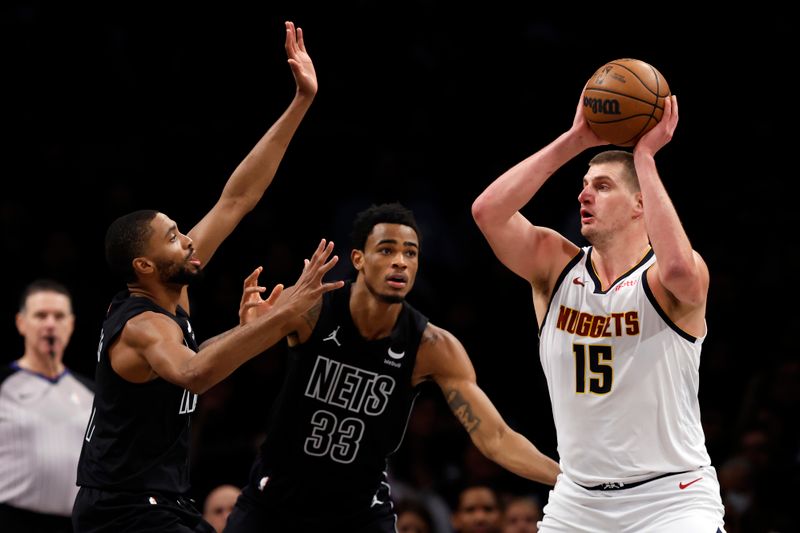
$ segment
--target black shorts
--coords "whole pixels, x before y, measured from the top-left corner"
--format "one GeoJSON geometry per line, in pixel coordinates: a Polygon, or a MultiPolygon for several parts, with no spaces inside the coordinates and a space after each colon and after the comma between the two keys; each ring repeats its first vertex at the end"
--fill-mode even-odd
{"type": "Polygon", "coordinates": [[[260,494],[249,487],[245,487],[227,521],[224,533],[396,533],[396,517],[390,504],[382,506],[382,509],[372,508],[365,509],[363,513],[359,513],[359,519],[343,520],[339,512],[322,510],[314,504],[314,497],[309,497],[306,507],[294,509],[283,505],[280,509],[266,509],[260,499],[260,494]]]}
{"type": "Polygon", "coordinates": [[[134,533],[214,533],[214,529],[195,508],[191,500],[182,496],[155,492],[139,493],[109,492],[87,487],[81,487],[76,498],[73,510],[72,521],[75,533],[134,533]]]}

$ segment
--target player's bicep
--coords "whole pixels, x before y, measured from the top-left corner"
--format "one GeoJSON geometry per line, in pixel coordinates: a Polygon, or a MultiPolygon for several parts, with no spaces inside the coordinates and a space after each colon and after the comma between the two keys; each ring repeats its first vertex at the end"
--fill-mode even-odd
{"type": "Polygon", "coordinates": [[[682,330],[696,337],[703,337],[706,331],[705,320],[705,315],[707,296],[709,285],[709,274],[707,266],[700,256],[695,251],[697,264],[697,274],[685,280],[670,285],[663,282],[658,263],[652,266],[646,273],[648,284],[658,307],[662,310],[671,321],[682,330]]]}
{"type": "Polygon", "coordinates": [[[579,250],[576,246],[558,233],[550,229],[533,225],[518,212],[506,224],[493,229],[491,233],[484,233],[498,259],[516,274],[529,282],[546,283],[552,272],[560,271],[579,250]]]}
{"type": "Polygon", "coordinates": [[[707,265],[700,255],[693,249],[692,254],[692,265],[688,268],[680,269],[678,275],[671,275],[663,270],[661,265],[657,262],[652,268],[656,282],[672,295],[677,301],[689,306],[700,306],[706,302],[709,285],[709,274],[707,265]]]}
{"type": "Polygon", "coordinates": [[[183,333],[179,326],[171,319],[158,313],[148,313],[149,317],[140,316],[130,321],[125,328],[122,341],[144,359],[156,375],[174,384],[185,387],[190,384],[192,376],[187,375],[187,364],[191,358],[195,356],[195,352],[186,345],[183,338],[183,333]]]}

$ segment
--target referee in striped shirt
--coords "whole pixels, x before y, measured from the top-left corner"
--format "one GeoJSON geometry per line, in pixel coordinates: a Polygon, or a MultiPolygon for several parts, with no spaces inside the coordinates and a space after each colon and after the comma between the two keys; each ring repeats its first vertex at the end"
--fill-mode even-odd
{"type": "Polygon", "coordinates": [[[74,322],[70,294],[64,286],[52,280],[36,280],[24,290],[16,318],[17,329],[24,340],[24,353],[18,360],[0,365],[0,530],[4,533],[59,533],[72,531],[70,516],[77,491],[76,474],[83,434],[89,417],[93,398],[89,382],[71,373],[62,363],[63,354],[73,332],[74,322]]]}

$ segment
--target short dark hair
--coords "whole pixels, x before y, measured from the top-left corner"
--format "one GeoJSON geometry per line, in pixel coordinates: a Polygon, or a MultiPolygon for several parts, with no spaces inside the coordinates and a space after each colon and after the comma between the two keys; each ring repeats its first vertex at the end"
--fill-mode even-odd
{"type": "Polygon", "coordinates": [[[410,227],[416,232],[418,240],[421,240],[421,235],[412,211],[408,209],[399,203],[395,202],[376,205],[375,204],[357,214],[353,224],[351,235],[351,242],[354,249],[363,250],[366,244],[367,238],[377,224],[386,223],[404,225],[410,227]]]}
{"type": "Polygon", "coordinates": [[[19,308],[20,312],[24,311],[26,306],[27,300],[31,295],[43,292],[51,292],[61,294],[67,297],[71,301],[72,300],[71,295],[67,288],[61,283],[48,278],[41,278],[35,280],[27,285],[23,291],[20,299],[19,308]]]}
{"type": "Polygon", "coordinates": [[[123,277],[126,283],[136,282],[136,277],[132,264],[133,259],[143,254],[147,241],[151,235],[152,231],[150,223],[159,212],[155,210],[139,210],[118,218],[110,225],[106,233],[105,242],[105,249],[106,261],[113,271],[123,277]]]}
{"type": "Polygon", "coordinates": [[[627,181],[632,190],[636,192],[640,191],[640,187],[632,153],[622,150],[608,150],[599,153],[592,158],[589,162],[590,167],[596,164],[611,163],[621,163],[625,169],[627,181]]]}

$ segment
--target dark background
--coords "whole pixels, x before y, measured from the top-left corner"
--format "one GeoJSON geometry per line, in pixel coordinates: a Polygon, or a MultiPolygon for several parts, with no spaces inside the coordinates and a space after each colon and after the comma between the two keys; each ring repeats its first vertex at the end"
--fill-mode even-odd
{"type": "MultiPolygon", "coordinates": [[[[778,268],[797,256],[787,232],[795,216],[795,97],[790,80],[796,73],[792,18],[767,6],[749,5],[752,11],[701,16],[690,9],[646,12],[611,4],[543,9],[494,2],[479,9],[439,1],[360,2],[343,5],[177,6],[57,7],[38,2],[13,2],[0,8],[0,57],[3,71],[1,242],[6,293],[1,331],[7,362],[21,356],[22,344],[12,323],[21,289],[39,275],[57,278],[73,291],[77,325],[65,362],[75,370],[92,376],[99,327],[111,295],[123,285],[108,272],[103,255],[103,233],[113,219],[136,208],[166,211],[185,233],[213,205],[231,171],[292,100],[294,84],[283,48],[285,19],[302,26],[319,81],[320,91],[263,200],[220,249],[206,271],[206,281],[193,289],[192,322],[201,340],[235,325],[242,280],[257,264],[265,265],[262,284],[292,283],[320,237],[333,238],[344,261],[332,277],[350,276],[348,231],[354,214],[372,203],[397,200],[414,209],[422,230],[421,269],[409,301],[464,342],[477,370],[479,382],[507,420],[551,456],[557,455],[550,405],[537,354],[535,326],[529,287],[497,261],[470,216],[471,201],[498,175],[569,128],[582,85],[602,63],[630,56],[656,65],[679,98],[681,120],[674,139],[657,157],[661,175],[695,248],[708,262],[712,278],[701,378],[701,403],[709,450],[717,468],[743,456],[749,463],[750,507],[729,516],[729,532],[767,522],[748,515],[778,516],[786,501],[765,489],[778,471],[797,480],[798,439],[795,420],[800,384],[799,362],[790,335],[799,315],[788,292],[796,292],[792,272],[778,268]],[[755,431],[760,448],[751,454],[747,440],[755,431]]],[[[196,425],[195,469],[197,498],[219,482],[242,483],[280,376],[282,346],[251,362],[202,398],[196,425]]],[[[444,409],[437,389],[426,391],[397,462],[397,479],[445,492],[457,481],[486,475],[516,491],[547,492],[494,472],[475,473],[466,436],[444,409]]],[[[576,196],[591,152],[577,158],[554,177],[523,211],[535,223],[553,227],[580,243],[576,196]]]]}

